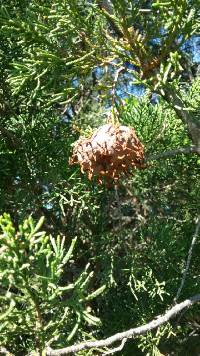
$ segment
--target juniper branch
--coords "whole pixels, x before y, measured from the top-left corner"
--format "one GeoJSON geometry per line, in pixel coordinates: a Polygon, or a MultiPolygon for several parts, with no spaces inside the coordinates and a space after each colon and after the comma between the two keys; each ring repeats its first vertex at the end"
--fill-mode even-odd
{"type": "Polygon", "coordinates": [[[183,147],[172,150],[167,151],[153,155],[146,156],[145,161],[149,161],[156,160],[164,158],[170,158],[175,156],[179,154],[192,154],[192,153],[200,155],[200,147],[194,146],[190,146],[186,147],[183,147]]]}
{"type": "Polygon", "coordinates": [[[198,237],[200,229],[200,215],[197,220],[196,227],[192,240],[188,254],[187,260],[186,263],[183,273],[179,289],[178,290],[176,296],[174,300],[176,302],[180,296],[182,290],[186,279],[187,274],[189,270],[192,254],[194,245],[195,245],[197,237],[198,237]]]}
{"type": "Polygon", "coordinates": [[[105,347],[109,346],[113,344],[118,341],[129,338],[134,338],[140,335],[143,335],[150,331],[155,329],[166,323],[178,313],[182,311],[182,310],[191,306],[195,303],[200,301],[200,294],[197,294],[174,306],[163,315],[153,319],[153,320],[146,324],[135,328],[132,328],[126,331],[117,333],[112,336],[105,339],[85,342],[60,349],[54,350],[48,349],[46,353],[47,356],[61,356],[66,355],[72,353],[76,353],[82,350],[87,349],[105,347]]]}

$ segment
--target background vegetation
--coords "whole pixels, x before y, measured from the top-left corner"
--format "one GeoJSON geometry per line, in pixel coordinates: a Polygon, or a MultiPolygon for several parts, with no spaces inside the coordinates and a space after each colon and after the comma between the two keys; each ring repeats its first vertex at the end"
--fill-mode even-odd
{"type": "MultiPolygon", "coordinates": [[[[0,346],[14,355],[27,355],[33,352],[43,356],[48,346],[56,349],[84,340],[104,338],[118,332],[147,322],[171,306],[178,290],[200,207],[200,158],[200,81],[198,76],[199,22],[197,0],[143,1],[114,0],[110,1],[11,0],[1,1],[0,22],[0,56],[1,60],[0,119],[0,238],[0,320],[0,346]],[[82,134],[88,135],[91,130],[106,122],[111,115],[122,124],[133,126],[144,145],[147,164],[145,170],[135,170],[132,176],[122,179],[118,187],[98,186],[95,181],[89,182],[79,169],[68,165],[73,143],[82,134]],[[162,156],[164,152],[174,150],[181,147],[194,147],[196,153],[162,156]]],[[[199,306],[195,305],[177,319],[167,325],[127,343],[120,355],[200,355],[199,335],[200,325],[199,306]]],[[[193,254],[189,272],[179,299],[184,299],[200,291],[200,243],[198,238],[193,254]]],[[[102,354],[102,350],[81,351],[80,355],[102,354]]]]}

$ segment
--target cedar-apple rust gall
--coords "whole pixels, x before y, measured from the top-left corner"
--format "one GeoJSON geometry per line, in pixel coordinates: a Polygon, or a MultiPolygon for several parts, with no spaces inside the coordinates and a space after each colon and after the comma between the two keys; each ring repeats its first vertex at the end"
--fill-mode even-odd
{"type": "Polygon", "coordinates": [[[137,137],[134,129],[130,127],[111,124],[109,123],[100,127],[92,134],[90,138],[80,137],[79,140],[74,143],[72,156],[69,161],[69,164],[80,164],[81,172],[87,174],[89,181],[96,176],[97,183],[102,184],[103,180],[109,183],[113,182],[116,184],[119,180],[121,176],[131,174],[131,170],[137,168],[144,168],[144,146],[137,137]]]}

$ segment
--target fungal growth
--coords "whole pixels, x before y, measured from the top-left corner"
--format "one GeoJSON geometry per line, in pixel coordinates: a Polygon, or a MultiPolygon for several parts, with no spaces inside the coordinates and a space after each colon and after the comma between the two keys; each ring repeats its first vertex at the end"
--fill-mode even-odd
{"type": "Polygon", "coordinates": [[[73,153],[69,163],[72,164],[79,164],[81,168],[81,172],[87,174],[89,181],[95,176],[98,183],[102,185],[103,179],[108,183],[114,181],[116,184],[122,174],[130,174],[132,168],[144,168],[144,147],[137,137],[134,129],[129,127],[110,124],[106,124],[98,128],[90,138],[80,137],[78,141],[76,141],[73,147],[73,153]]]}

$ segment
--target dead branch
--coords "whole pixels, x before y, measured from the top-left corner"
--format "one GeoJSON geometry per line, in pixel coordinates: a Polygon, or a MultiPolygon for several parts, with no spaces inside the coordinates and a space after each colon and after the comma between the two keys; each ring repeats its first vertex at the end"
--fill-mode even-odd
{"type": "Polygon", "coordinates": [[[128,330],[123,332],[120,332],[112,336],[102,340],[91,341],[85,342],[60,349],[54,350],[48,349],[46,353],[47,356],[61,356],[66,355],[71,353],[73,354],[85,349],[98,348],[106,347],[111,345],[116,342],[119,341],[130,338],[134,338],[140,335],[146,334],[147,332],[157,328],[166,323],[178,313],[184,309],[189,307],[195,303],[200,301],[200,294],[196,294],[198,295],[193,296],[182,302],[174,306],[163,315],[156,318],[144,325],[134,328],[128,330]]]}
{"type": "Polygon", "coordinates": [[[197,219],[195,232],[194,233],[188,254],[187,260],[186,262],[181,281],[180,286],[177,292],[176,296],[174,300],[174,302],[177,302],[178,298],[179,298],[185,282],[187,274],[189,270],[192,254],[194,245],[195,245],[197,237],[198,237],[200,228],[200,215],[197,219]]]}

